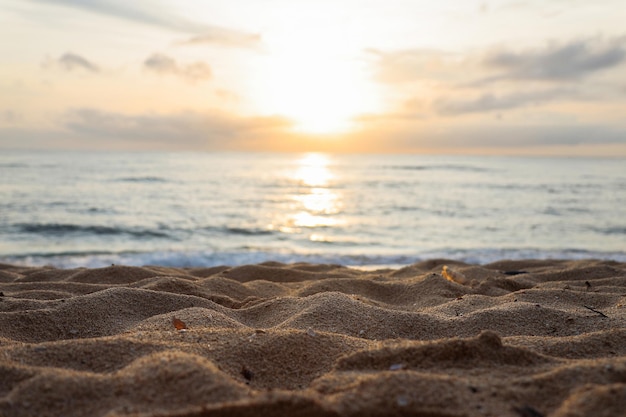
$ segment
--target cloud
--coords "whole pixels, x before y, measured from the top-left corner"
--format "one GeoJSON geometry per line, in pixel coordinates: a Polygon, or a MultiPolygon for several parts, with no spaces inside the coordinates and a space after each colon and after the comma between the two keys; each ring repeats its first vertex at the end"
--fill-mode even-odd
{"type": "Polygon", "coordinates": [[[520,125],[498,127],[494,126],[486,127],[476,127],[463,129],[463,134],[459,134],[457,139],[450,135],[447,139],[448,145],[452,146],[467,145],[479,147],[517,147],[593,145],[606,144],[626,144],[625,132],[623,128],[601,125],[587,124],[563,124],[526,126],[520,125]]]}
{"type": "Polygon", "coordinates": [[[600,71],[609,69],[623,63],[626,58],[625,38],[608,41],[598,39],[578,40],[563,44],[554,44],[542,49],[535,49],[518,52],[502,50],[488,54],[484,60],[485,66],[502,71],[501,75],[484,80],[485,81],[494,81],[504,79],[535,80],[549,80],[554,81],[579,79],[600,71]]]}
{"type": "Polygon", "coordinates": [[[408,49],[387,51],[369,48],[365,51],[373,62],[376,80],[382,83],[391,85],[416,82],[430,82],[476,88],[498,81],[576,81],[590,76],[599,72],[615,68],[626,63],[626,37],[609,39],[595,38],[555,43],[542,47],[516,51],[512,49],[504,48],[483,53],[474,53],[463,55],[432,49],[408,49]]]}
{"type": "Polygon", "coordinates": [[[6,110],[0,111],[0,124],[12,124],[20,120],[22,116],[13,110],[9,109],[4,109],[6,110]]]}
{"type": "Polygon", "coordinates": [[[175,73],[179,71],[178,65],[174,59],[162,54],[155,53],[149,57],[144,61],[144,67],[160,74],[175,73]]]}
{"type": "Polygon", "coordinates": [[[398,149],[438,149],[443,152],[464,152],[478,149],[507,154],[509,149],[524,153],[524,149],[533,150],[533,153],[542,154],[541,150],[559,146],[563,154],[579,154],[578,148],[592,152],[599,147],[613,147],[618,150],[622,156],[626,153],[626,129],[622,126],[612,126],[593,124],[578,123],[542,125],[499,124],[463,125],[431,125],[427,130],[417,134],[409,129],[397,132],[391,136],[387,135],[387,147],[398,149]]]}
{"type": "Polygon", "coordinates": [[[82,70],[89,72],[96,73],[100,71],[99,67],[87,59],[80,55],[68,52],[56,59],[48,57],[44,60],[43,67],[46,68],[59,67],[67,71],[82,70]]]}
{"type": "Polygon", "coordinates": [[[242,37],[247,34],[231,29],[227,29],[186,19],[178,15],[173,11],[158,5],[160,2],[145,0],[36,0],[29,0],[35,2],[61,6],[78,9],[107,16],[109,16],[147,25],[156,26],[178,32],[198,34],[228,32],[233,34],[240,33],[242,37]]]}
{"type": "Polygon", "coordinates": [[[455,55],[440,50],[428,49],[410,49],[391,51],[383,51],[371,48],[364,51],[375,59],[376,78],[379,82],[389,84],[395,84],[411,82],[430,77],[442,78],[448,75],[450,68],[447,68],[447,62],[445,62],[455,55]]]}
{"type": "Polygon", "coordinates": [[[518,108],[530,105],[536,105],[564,98],[570,99],[577,94],[571,90],[563,89],[552,89],[548,90],[529,92],[520,92],[503,95],[498,96],[490,93],[483,94],[476,98],[471,100],[440,99],[435,101],[434,106],[438,113],[442,115],[457,115],[469,113],[477,113],[518,108]]]}
{"type": "Polygon", "coordinates": [[[486,151],[504,153],[530,152],[539,154],[552,152],[557,146],[562,154],[583,154],[587,152],[605,155],[626,155],[626,124],[598,124],[570,121],[556,122],[548,124],[523,124],[502,122],[473,124],[457,124],[404,120],[373,120],[368,128],[344,137],[339,141],[322,141],[313,137],[307,142],[307,137],[290,134],[291,124],[285,119],[277,117],[241,117],[231,114],[211,112],[146,113],[126,114],[90,108],[79,108],[65,112],[63,118],[46,128],[38,128],[29,123],[16,126],[0,126],[0,149],[39,149],[174,150],[286,150],[299,151],[316,149],[332,151],[334,146],[353,152],[355,148],[362,151],[409,152],[430,149],[442,152],[481,152],[486,151]]]}
{"type": "Polygon", "coordinates": [[[66,53],[58,59],[59,64],[64,68],[69,71],[77,68],[86,70],[92,72],[98,72],[99,70],[98,66],[81,56],[76,54],[70,53],[66,53]]]}
{"type": "Polygon", "coordinates": [[[190,111],[177,113],[163,114],[148,113],[140,114],[127,114],[103,111],[91,108],[80,108],[68,111],[65,115],[63,124],[65,129],[81,141],[89,140],[97,147],[113,145],[115,147],[123,146],[131,148],[154,149],[237,149],[252,145],[257,135],[265,132],[269,135],[288,127],[289,123],[284,119],[276,117],[267,117],[247,118],[221,113],[203,113],[190,111]]]}
{"type": "Polygon", "coordinates": [[[210,79],[212,75],[211,68],[205,63],[200,61],[187,65],[180,65],[172,58],[163,54],[154,53],[144,61],[143,66],[146,69],[161,75],[175,75],[183,78],[189,81],[197,81],[210,79]]]}
{"type": "Polygon", "coordinates": [[[260,34],[252,34],[220,28],[213,28],[211,31],[191,37],[186,40],[175,43],[181,46],[214,45],[252,49],[256,49],[260,47],[262,43],[260,34]]]}

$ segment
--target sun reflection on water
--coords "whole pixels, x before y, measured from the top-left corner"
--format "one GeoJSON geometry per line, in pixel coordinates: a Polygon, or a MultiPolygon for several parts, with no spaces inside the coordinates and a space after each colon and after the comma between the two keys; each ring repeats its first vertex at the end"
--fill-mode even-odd
{"type": "MultiPolygon", "coordinates": [[[[285,196],[289,201],[287,213],[280,213],[272,227],[284,233],[302,233],[304,229],[314,230],[324,228],[330,228],[344,223],[336,216],[342,212],[342,194],[333,188],[333,182],[336,178],[330,166],[330,158],[323,154],[311,153],[298,160],[295,171],[291,171],[288,175],[296,186],[293,193],[285,196]]],[[[309,235],[309,241],[329,241],[323,236],[319,232],[309,235]]]]}
{"type": "Polygon", "coordinates": [[[298,167],[294,177],[301,182],[302,185],[313,187],[327,187],[334,177],[329,167],[330,160],[327,155],[316,153],[311,153],[306,155],[298,161],[298,167]]]}

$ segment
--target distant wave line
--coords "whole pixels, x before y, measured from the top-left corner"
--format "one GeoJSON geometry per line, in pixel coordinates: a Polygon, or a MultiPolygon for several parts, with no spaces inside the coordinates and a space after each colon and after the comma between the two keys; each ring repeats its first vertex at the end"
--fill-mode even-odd
{"type": "Polygon", "coordinates": [[[219,227],[208,226],[203,228],[204,231],[215,232],[236,235],[253,236],[270,235],[274,234],[274,231],[266,229],[256,228],[232,227],[227,226],[219,227]]]}
{"type": "Polygon", "coordinates": [[[273,235],[275,231],[259,228],[250,228],[231,226],[207,226],[193,227],[189,229],[171,229],[162,225],[157,232],[157,230],[115,227],[98,225],[84,225],[51,223],[47,224],[35,223],[22,223],[14,225],[18,233],[28,233],[33,234],[61,236],[75,234],[89,234],[102,236],[107,235],[128,235],[141,238],[174,238],[173,232],[193,233],[200,231],[230,235],[254,236],[273,235]],[[170,233],[162,232],[167,229],[170,233]]]}
{"type": "Polygon", "coordinates": [[[144,177],[126,177],[117,179],[114,181],[121,182],[129,182],[150,183],[164,183],[169,181],[165,178],[152,176],[146,176],[144,177]]]}
{"type": "Polygon", "coordinates": [[[460,165],[389,165],[382,167],[386,169],[399,170],[423,171],[434,170],[452,171],[479,172],[487,172],[491,170],[479,167],[460,165]]]}
{"type": "Polygon", "coordinates": [[[43,234],[41,235],[49,234],[59,236],[70,234],[116,235],[128,235],[136,237],[155,238],[170,238],[171,236],[166,233],[142,229],[128,229],[115,227],[95,225],[84,226],[72,224],[65,224],[53,223],[49,224],[29,223],[23,223],[15,225],[21,233],[43,234]]]}

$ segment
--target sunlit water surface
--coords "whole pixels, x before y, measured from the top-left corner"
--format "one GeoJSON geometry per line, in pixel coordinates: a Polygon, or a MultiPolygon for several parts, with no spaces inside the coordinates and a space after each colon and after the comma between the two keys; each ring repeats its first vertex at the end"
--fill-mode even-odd
{"type": "Polygon", "coordinates": [[[354,266],[407,264],[428,258],[441,257],[483,263],[503,258],[599,258],[626,261],[626,160],[618,159],[409,156],[346,156],[315,154],[205,153],[63,153],[7,152],[0,155],[0,262],[100,267],[114,263],[135,265],[154,264],[179,266],[257,263],[268,260],[342,263],[354,266]]]}

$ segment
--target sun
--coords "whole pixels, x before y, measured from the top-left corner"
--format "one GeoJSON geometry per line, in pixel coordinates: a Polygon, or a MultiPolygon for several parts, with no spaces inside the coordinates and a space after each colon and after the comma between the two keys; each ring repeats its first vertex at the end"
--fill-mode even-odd
{"type": "Polygon", "coordinates": [[[259,81],[262,86],[259,96],[260,106],[264,113],[280,115],[292,120],[296,131],[313,134],[331,134],[349,131],[354,128],[354,118],[360,114],[376,111],[378,102],[374,84],[367,78],[367,71],[362,61],[333,48],[332,39],[328,39],[327,43],[316,33],[315,42],[301,34],[284,42],[269,55],[259,81]]]}
{"type": "Polygon", "coordinates": [[[297,130],[308,133],[329,133],[345,131],[351,129],[351,120],[360,113],[367,111],[367,89],[358,78],[358,73],[345,62],[340,63],[331,61],[327,59],[295,59],[291,56],[275,60],[272,73],[268,79],[268,86],[270,90],[268,94],[267,105],[272,111],[285,116],[294,122],[297,130]]]}

